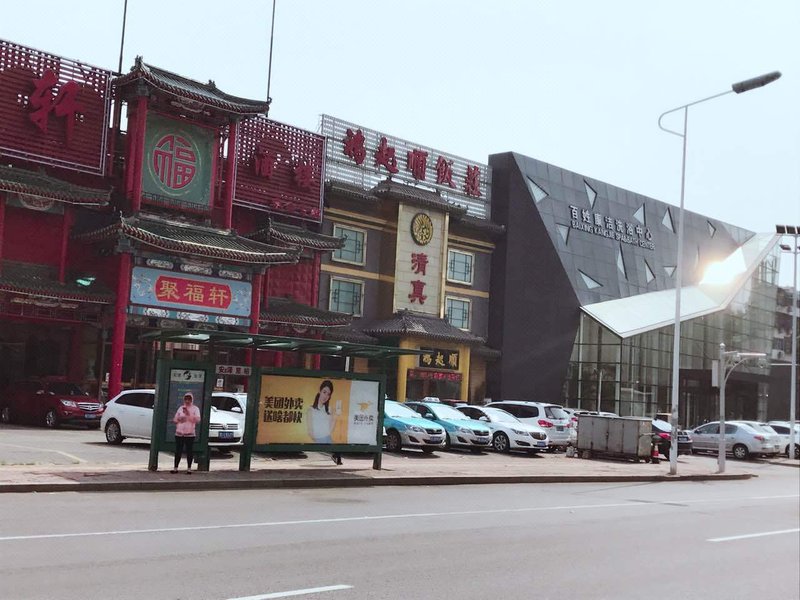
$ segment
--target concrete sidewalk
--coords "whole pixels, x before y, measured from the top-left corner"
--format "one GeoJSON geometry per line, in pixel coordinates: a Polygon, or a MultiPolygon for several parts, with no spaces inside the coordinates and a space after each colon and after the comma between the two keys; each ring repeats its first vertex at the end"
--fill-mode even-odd
{"type": "Polygon", "coordinates": [[[562,454],[526,456],[445,452],[428,455],[410,451],[397,454],[383,454],[383,469],[373,470],[371,456],[345,456],[343,466],[336,466],[328,455],[316,453],[279,456],[255,455],[249,472],[238,472],[236,460],[218,464],[212,461],[210,471],[170,474],[171,456],[165,454],[160,461],[160,471],[149,472],[146,464],[11,465],[0,465],[0,492],[115,491],[140,491],[358,487],[381,486],[585,482],[644,482],[748,479],[773,464],[795,465],[784,459],[769,461],[727,461],[726,474],[718,475],[716,458],[712,456],[679,456],[677,475],[669,476],[669,462],[661,460],[659,464],[610,459],[569,458],[562,454]]]}

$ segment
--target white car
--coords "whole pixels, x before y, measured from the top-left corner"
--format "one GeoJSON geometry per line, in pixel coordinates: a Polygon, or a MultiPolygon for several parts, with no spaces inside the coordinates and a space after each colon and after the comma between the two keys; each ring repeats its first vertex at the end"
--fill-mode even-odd
{"type": "Polygon", "coordinates": [[[212,406],[218,410],[225,413],[239,421],[242,432],[245,430],[247,402],[247,394],[238,392],[212,392],[212,406]]]}
{"type": "MultiPolygon", "coordinates": [[[[105,433],[106,441],[110,444],[119,444],[126,438],[151,439],[155,390],[151,389],[134,389],[121,392],[106,403],[106,407],[100,422],[100,427],[105,433]]],[[[239,419],[217,409],[212,406],[209,428],[209,445],[216,447],[240,445],[244,433],[239,419]]]]}
{"type": "Polygon", "coordinates": [[[547,432],[551,451],[561,448],[566,449],[570,441],[570,431],[573,426],[569,416],[559,404],[524,401],[495,401],[486,405],[507,411],[523,422],[541,427],[547,432]]]}
{"type": "Polygon", "coordinates": [[[492,446],[498,452],[509,452],[513,450],[522,450],[528,452],[544,451],[548,449],[549,439],[546,430],[536,425],[523,423],[507,411],[498,408],[467,405],[456,407],[466,415],[485,424],[492,432],[492,446]]]}
{"type": "MultiPolygon", "coordinates": [[[[767,424],[774,430],[781,440],[782,453],[789,457],[789,448],[791,433],[791,425],[789,421],[771,421],[767,424]]],[[[794,426],[795,445],[794,452],[794,458],[796,459],[800,458],[800,423],[795,423],[794,426]]]]}

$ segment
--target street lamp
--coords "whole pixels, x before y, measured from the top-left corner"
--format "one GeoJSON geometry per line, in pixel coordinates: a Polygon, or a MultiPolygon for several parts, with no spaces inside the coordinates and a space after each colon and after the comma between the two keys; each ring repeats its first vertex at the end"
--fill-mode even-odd
{"type": "Polygon", "coordinates": [[[673,351],[672,360],[671,421],[672,429],[670,451],[670,466],[669,473],[674,476],[677,472],[677,461],[678,445],[677,441],[678,421],[680,350],[680,319],[682,276],[682,257],[684,226],[684,206],[687,141],[688,107],[732,93],[738,94],[767,85],[781,77],[781,73],[776,71],[747,80],[732,84],[731,89],[669,110],[661,114],[658,121],[659,127],[664,131],[682,138],[683,142],[680,201],[678,225],[677,254],[675,278],[676,299],[675,304],[673,351]],[[674,131],[664,127],[661,123],[665,116],[680,110],[684,111],[683,128],[682,132],[674,131]]]}
{"type": "Polygon", "coordinates": [[[792,236],[793,240],[792,245],[780,244],[781,250],[793,253],[793,284],[792,307],[790,312],[792,345],[791,366],[790,411],[789,415],[790,429],[789,458],[794,456],[797,442],[798,443],[795,423],[796,415],[797,371],[798,356],[797,351],[798,334],[797,327],[798,299],[797,270],[797,259],[800,248],[798,244],[800,237],[800,227],[788,225],[776,225],[776,233],[785,236],[792,236]]]}
{"type": "Polygon", "coordinates": [[[725,389],[727,380],[732,371],[741,364],[748,360],[757,359],[766,359],[766,353],[730,351],[726,352],[724,343],[720,343],[719,368],[719,410],[720,414],[719,421],[718,465],[719,473],[725,473],[725,467],[726,450],[725,439],[725,389]]]}

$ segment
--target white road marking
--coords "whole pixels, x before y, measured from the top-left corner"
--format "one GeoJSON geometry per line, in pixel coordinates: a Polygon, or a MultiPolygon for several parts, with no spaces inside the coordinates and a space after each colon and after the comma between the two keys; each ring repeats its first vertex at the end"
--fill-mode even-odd
{"type": "Polygon", "coordinates": [[[353,587],[349,585],[333,585],[329,586],[303,589],[252,596],[233,598],[228,600],[265,600],[310,594],[348,589],[353,587]]]}
{"type": "MultiPolygon", "coordinates": [[[[732,498],[685,500],[673,500],[661,502],[636,502],[632,501],[615,503],[553,506],[549,507],[530,507],[497,509],[395,514],[369,516],[339,517],[318,519],[212,525],[126,530],[119,530],[8,536],[0,537],[0,542],[47,539],[91,537],[98,536],[113,536],[137,534],[167,533],[265,527],[306,525],[402,519],[414,519],[428,517],[468,516],[570,510],[585,510],[619,508],[639,508],[661,506],[673,506],[677,503],[684,504],[703,504],[725,502],[738,502],[755,499],[753,498],[732,497],[732,498]]],[[[800,495],[765,496],[758,497],[759,500],[767,500],[794,499],[800,496],[800,495]]]]}
{"type": "Polygon", "coordinates": [[[782,530],[741,535],[708,539],[706,541],[714,543],[717,542],[722,542],[731,541],[761,537],[791,533],[795,533],[800,532],[800,528],[796,528],[792,529],[782,530]]]}
{"type": "Polygon", "coordinates": [[[31,447],[13,444],[4,443],[0,443],[0,445],[8,447],[34,451],[41,452],[49,452],[59,454],[72,460],[80,464],[82,463],[86,463],[87,461],[76,456],[62,451],[49,449],[45,448],[35,447],[31,447]]]}

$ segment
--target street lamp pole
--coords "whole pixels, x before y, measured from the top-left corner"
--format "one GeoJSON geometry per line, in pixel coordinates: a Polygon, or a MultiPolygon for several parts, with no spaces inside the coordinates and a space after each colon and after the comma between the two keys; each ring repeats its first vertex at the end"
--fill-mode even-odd
{"type": "Polygon", "coordinates": [[[776,225],[776,233],[783,235],[791,235],[793,240],[791,247],[784,244],[780,245],[781,250],[793,252],[793,284],[792,305],[790,313],[791,323],[791,335],[792,339],[790,405],[789,417],[790,427],[790,436],[788,456],[793,458],[798,441],[795,423],[796,417],[797,371],[798,356],[797,352],[798,336],[797,324],[798,302],[797,263],[797,257],[800,250],[800,226],[776,225]]]}
{"type": "Polygon", "coordinates": [[[718,473],[725,473],[726,446],[725,439],[725,397],[726,383],[728,378],[735,368],[744,362],[751,359],[765,359],[767,354],[751,352],[726,351],[726,345],[720,342],[719,365],[719,429],[718,452],[718,473]]]}
{"type": "Polygon", "coordinates": [[[738,94],[767,85],[781,77],[781,73],[777,71],[732,84],[731,89],[669,110],[661,114],[658,121],[659,127],[664,131],[682,138],[683,142],[680,199],[678,228],[676,270],[675,275],[676,279],[675,288],[676,292],[672,360],[671,421],[672,428],[670,450],[670,464],[669,473],[673,475],[677,474],[677,465],[678,443],[677,439],[678,419],[680,352],[680,327],[683,255],[685,180],[687,145],[688,111],[690,106],[711,100],[730,93],[738,94]],[[663,118],[667,115],[682,110],[684,115],[682,132],[671,130],[662,125],[663,118]]]}

